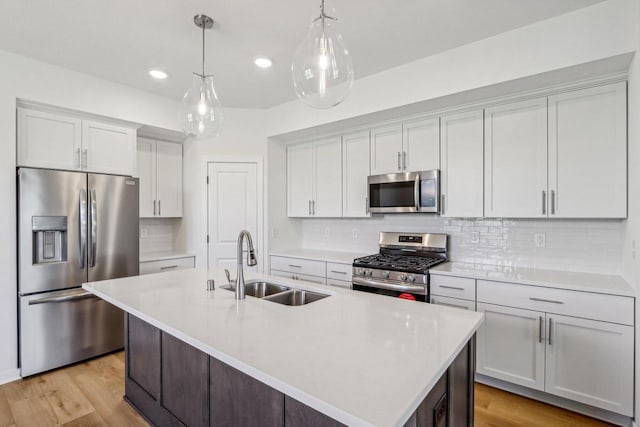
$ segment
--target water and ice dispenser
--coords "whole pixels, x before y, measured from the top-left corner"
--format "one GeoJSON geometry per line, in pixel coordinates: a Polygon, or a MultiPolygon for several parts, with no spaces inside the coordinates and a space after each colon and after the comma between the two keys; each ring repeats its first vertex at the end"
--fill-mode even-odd
{"type": "Polygon", "coordinates": [[[33,245],[33,264],[42,264],[67,261],[67,216],[32,216],[32,223],[33,245]]]}

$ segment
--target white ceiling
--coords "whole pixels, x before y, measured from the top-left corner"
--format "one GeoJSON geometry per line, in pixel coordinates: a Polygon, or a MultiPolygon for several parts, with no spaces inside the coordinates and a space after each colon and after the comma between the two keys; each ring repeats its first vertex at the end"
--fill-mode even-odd
{"type": "MultiPolygon", "coordinates": [[[[192,16],[202,12],[217,20],[213,30],[207,33],[207,72],[213,73],[222,104],[231,107],[266,108],[295,98],[289,71],[292,55],[305,33],[308,21],[318,6],[320,0],[207,0],[7,0],[0,3],[0,49],[9,51],[177,99],[188,89],[192,72],[200,69],[201,32],[193,25],[192,16]],[[269,70],[256,69],[251,60],[260,53],[273,59],[275,65],[269,70]],[[146,74],[150,68],[161,68],[170,75],[166,81],[155,81],[146,74]]],[[[356,79],[461,45],[599,2],[604,0],[334,0],[343,36],[353,55],[356,79]]]]}

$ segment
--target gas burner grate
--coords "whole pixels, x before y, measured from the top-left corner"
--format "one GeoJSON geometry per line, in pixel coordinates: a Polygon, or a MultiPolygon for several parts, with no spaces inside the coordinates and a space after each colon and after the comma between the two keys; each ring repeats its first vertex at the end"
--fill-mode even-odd
{"type": "Polygon", "coordinates": [[[434,258],[418,256],[382,254],[377,254],[355,259],[353,265],[359,267],[414,273],[421,274],[425,274],[430,268],[445,261],[441,258],[434,258]]]}

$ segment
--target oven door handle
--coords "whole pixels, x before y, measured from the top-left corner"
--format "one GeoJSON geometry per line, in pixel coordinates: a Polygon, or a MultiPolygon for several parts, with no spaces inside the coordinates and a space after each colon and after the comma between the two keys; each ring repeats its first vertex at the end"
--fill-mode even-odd
{"type": "Polygon", "coordinates": [[[422,295],[426,295],[426,286],[407,284],[397,284],[385,282],[370,280],[365,278],[357,277],[352,277],[352,284],[375,288],[384,289],[402,292],[408,292],[417,294],[422,295]]]}

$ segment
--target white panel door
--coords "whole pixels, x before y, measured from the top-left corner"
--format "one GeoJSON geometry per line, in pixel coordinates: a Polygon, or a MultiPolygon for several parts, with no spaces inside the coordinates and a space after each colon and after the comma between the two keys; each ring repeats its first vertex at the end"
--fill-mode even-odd
{"type": "Polygon", "coordinates": [[[565,218],[623,218],[627,216],[627,111],[626,82],[570,92],[549,97],[549,188],[552,196],[550,213],[552,217],[565,218]]]}
{"type": "Polygon", "coordinates": [[[402,154],[403,150],[402,141],[402,124],[395,124],[387,126],[375,128],[371,130],[371,142],[370,165],[372,175],[394,173],[402,172],[402,154]]]}
{"type": "Polygon", "coordinates": [[[289,217],[307,217],[311,216],[311,206],[313,198],[313,143],[306,143],[304,144],[298,144],[287,147],[287,211],[289,217]]]}
{"type": "MultiPolygon", "coordinates": [[[[209,163],[208,168],[209,183],[208,188],[208,232],[209,236],[208,259],[208,268],[228,268],[232,277],[236,277],[237,259],[237,239],[240,232],[245,229],[251,233],[255,246],[259,237],[258,208],[257,165],[253,163],[209,163]]],[[[256,267],[246,267],[246,254],[244,260],[245,268],[256,271],[256,267]]]]}
{"type": "Polygon", "coordinates": [[[312,215],[318,217],[342,217],[342,142],[340,137],[336,137],[320,141],[314,142],[313,146],[314,156],[314,196],[312,204],[312,215]]]}
{"type": "Polygon", "coordinates": [[[152,217],[156,214],[155,207],[157,210],[156,201],[156,160],[155,141],[150,139],[140,137],[137,141],[137,164],[136,175],[139,179],[139,186],[140,190],[139,199],[139,214],[141,218],[152,217]]]}
{"type": "Polygon", "coordinates": [[[156,143],[156,182],[157,216],[164,217],[182,217],[183,213],[183,167],[182,144],[158,141],[156,143]]]}
{"type": "Polygon", "coordinates": [[[484,153],[483,142],[483,111],[479,110],[441,117],[441,210],[441,215],[445,217],[483,217],[483,169],[484,165],[483,160],[484,153]]]}
{"type": "Polygon", "coordinates": [[[545,372],[545,340],[544,333],[545,313],[488,304],[477,303],[477,311],[485,314],[484,321],[477,333],[477,360],[476,369],[477,373],[485,375],[538,390],[544,390],[545,372]]]}
{"type": "Polygon", "coordinates": [[[343,136],[342,141],[342,168],[343,180],[342,195],[343,201],[342,212],[342,216],[347,217],[366,217],[371,215],[368,212],[368,202],[367,198],[368,190],[368,186],[367,179],[370,173],[370,143],[369,132],[365,131],[343,136]]]}
{"type": "Polygon", "coordinates": [[[403,124],[403,144],[405,156],[403,159],[403,169],[406,171],[418,171],[440,169],[440,125],[439,118],[432,118],[409,122],[403,124]]]}
{"type": "Polygon", "coordinates": [[[484,127],[485,131],[485,204],[484,215],[490,217],[529,218],[547,217],[547,98],[545,97],[485,109],[484,127]]]}
{"type": "Polygon", "coordinates": [[[135,130],[128,128],[94,121],[82,120],[82,146],[85,165],[83,169],[92,172],[122,175],[133,175],[135,172],[136,160],[135,162],[136,150],[135,130]]]}
{"type": "Polygon", "coordinates": [[[548,334],[549,339],[546,350],[546,392],[614,412],[629,416],[633,416],[634,372],[634,327],[565,316],[547,314],[548,334]]]}
{"type": "Polygon", "coordinates": [[[21,108],[17,109],[17,149],[18,153],[17,166],[29,166],[55,169],[76,170],[81,170],[81,141],[82,133],[81,120],[58,114],[48,113],[21,108]]]}

